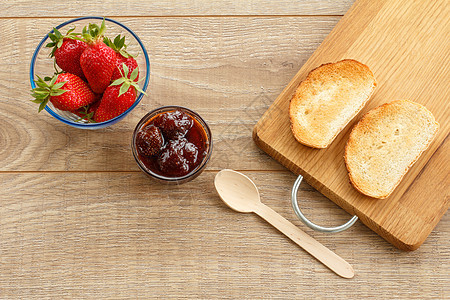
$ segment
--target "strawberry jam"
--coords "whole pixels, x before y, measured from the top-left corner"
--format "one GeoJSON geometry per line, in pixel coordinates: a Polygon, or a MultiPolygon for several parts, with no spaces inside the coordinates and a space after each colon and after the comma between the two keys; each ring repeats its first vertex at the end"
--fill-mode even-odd
{"type": "Polygon", "coordinates": [[[178,109],[174,109],[157,114],[146,122],[139,130],[136,135],[135,144],[139,161],[148,169],[154,173],[166,177],[182,177],[194,171],[202,162],[207,155],[209,144],[208,138],[205,130],[198,120],[190,115],[186,112],[178,109]]]}

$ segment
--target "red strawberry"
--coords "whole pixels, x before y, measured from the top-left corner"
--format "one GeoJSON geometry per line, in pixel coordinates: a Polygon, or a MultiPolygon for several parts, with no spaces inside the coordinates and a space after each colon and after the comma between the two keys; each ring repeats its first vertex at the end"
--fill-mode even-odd
{"type": "Polygon", "coordinates": [[[186,113],[179,110],[168,112],[164,114],[159,115],[154,121],[155,126],[159,127],[165,137],[169,139],[173,139],[177,137],[183,137],[194,124],[193,118],[186,113]]]}
{"type": "MultiPolygon", "coordinates": [[[[186,152],[186,145],[190,143],[184,138],[180,138],[182,139],[171,140],[164,146],[159,155],[157,159],[157,163],[160,170],[165,173],[170,175],[183,176],[189,172],[189,162],[186,156],[186,154],[190,156],[192,154],[186,152]]],[[[197,149],[194,149],[195,153],[195,161],[197,154],[197,149]]]]}
{"type": "Polygon", "coordinates": [[[80,65],[80,59],[81,55],[87,47],[87,44],[83,41],[65,38],[63,41],[62,46],[56,50],[54,55],[57,64],[60,68],[66,72],[71,73],[80,77],[81,78],[85,78],[85,77],[80,65]]]}
{"type": "Polygon", "coordinates": [[[100,28],[95,24],[91,24],[83,29],[83,36],[86,40],[88,44],[87,49],[82,54],[80,58],[80,64],[84,74],[90,86],[95,93],[103,93],[110,83],[112,75],[116,66],[116,54],[114,50],[106,45],[102,40],[102,36],[105,30],[105,23],[104,19],[100,28]]]}
{"type": "Polygon", "coordinates": [[[105,91],[102,98],[99,106],[94,116],[94,122],[103,122],[118,116],[124,112],[130,107],[132,106],[136,98],[136,90],[133,86],[128,88],[125,93],[121,94],[120,93],[121,86],[111,85],[105,91]]]}
{"type": "Polygon", "coordinates": [[[48,83],[40,77],[36,81],[37,87],[32,90],[32,96],[36,98],[33,102],[40,104],[39,111],[40,111],[47,105],[48,101],[51,101],[55,108],[67,111],[74,111],[95,101],[95,96],[87,84],[79,77],[73,74],[67,73],[61,73],[63,74],[55,75],[48,83]]]}
{"type": "Polygon", "coordinates": [[[130,107],[132,106],[136,98],[136,91],[139,91],[145,94],[145,92],[141,90],[138,84],[134,80],[138,73],[138,69],[135,69],[128,79],[128,69],[126,65],[123,65],[124,73],[124,77],[116,80],[106,89],[100,102],[100,104],[95,113],[94,118],[94,122],[103,122],[118,116],[124,112],[130,107]]]}
{"type": "MultiPolygon", "coordinates": [[[[114,81],[122,77],[124,71],[122,65],[124,63],[126,64],[129,70],[130,76],[134,69],[138,68],[137,62],[131,54],[126,51],[127,46],[125,43],[125,37],[126,36],[122,37],[118,34],[113,41],[106,37],[103,39],[104,43],[110,47],[115,51],[117,56],[116,63],[116,67],[112,76],[111,81],[114,81]]],[[[139,79],[139,73],[135,80],[137,82],[139,79]]]]}
{"type": "Polygon", "coordinates": [[[84,80],[84,75],[80,65],[80,57],[81,55],[87,47],[87,44],[79,38],[78,34],[72,32],[74,28],[69,30],[65,37],[55,28],[53,28],[54,33],[50,33],[49,36],[52,42],[47,44],[46,47],[53,47],[52,51],[50,54],[51,57],[55,57],[56,64],[64,71],[70,73],[75,74],[84,80]]]}
{"type": "Polygon", "coordinates": [[[147,125],[137,133],[136,140],[137,150],[141,155],[150,157],[159,153],[164,143],[164,140],[161,132],[159,128],[153,125],[147,125]]]}

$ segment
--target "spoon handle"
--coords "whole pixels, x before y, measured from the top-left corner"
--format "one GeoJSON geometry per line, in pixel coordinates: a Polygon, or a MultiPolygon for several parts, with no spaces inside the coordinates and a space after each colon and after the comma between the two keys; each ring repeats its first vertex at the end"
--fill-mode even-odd
{"type": "Polygon", "coordinates": [[[262,203],[256,206],[254,212],[276,228],[288,237],[294,242],[338,275],[345,278],[352,278],[354,275],[354,271],[351,265],[342,258],[323,245],[303,231],[287,220],[269,207],[262,203]]]}

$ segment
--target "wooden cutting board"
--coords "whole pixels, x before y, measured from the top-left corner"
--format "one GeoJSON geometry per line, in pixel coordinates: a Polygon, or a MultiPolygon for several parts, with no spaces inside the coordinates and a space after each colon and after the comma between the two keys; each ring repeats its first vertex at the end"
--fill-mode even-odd
{"type": "Polygon", "coordinates": [[[308,183],[351,214],[356,214],[363,223],[398,248],[405,250],[415,250],[421,245],[449,207],[449,143],[447,138],[449,133],[450,55],[450,5],[448,0],[429,1],[403,0],[382,1],[361,0],[356,2],[282,92],[255,126],[253,136],[258,146],[294,173],[303,175],[308,183]],[[344,149],[352,127],[367,111],[384,103],[400,99],[409,99],[425,105],[434,115],[441,126],[436,139],[409,171],[388,199],[378,200],[360,194],[350,185],[343,157],[344,149]],[[327,149],[313,149],[302,145],[294,139],[290,129],[288,110],[290,98],[298,85],[312,69],[324,63],[339,61],[345,58],[355,59],[369,66],[374,73],[378,83],[375,93],[360,114],[350,122],[327,149]]]}

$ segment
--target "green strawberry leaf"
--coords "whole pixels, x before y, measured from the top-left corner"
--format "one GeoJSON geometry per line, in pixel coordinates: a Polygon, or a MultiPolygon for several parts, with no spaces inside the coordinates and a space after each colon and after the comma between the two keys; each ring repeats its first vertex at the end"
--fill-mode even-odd
{"type": "Polygon", "coordinates": [[[102,23],[99,29],[99,36],[103,36],[103,33],[106,31],[105,18],[103,18],[102,23]]]}
{"type": "Polygon", "coordinates": [[[103,38],[103,42],[108,46],[114,50],[115,52],[120,53],[123,57],[127,58],[130,57],[134,57],[133,55],[129,54],[126,50],[127,46],[125,43],[125,36],[121,37],[120,33],[119,35],[116,36],[113,41],[110,39],[106,37],[103,38]]]}
{"type": "Polygon", "coordinates": [[[48,35],[50,39],[54,42],[57,42],[57,38],[55,34],[53,33],[49,33],[48,35]]]}
{"type": "Polygon", "coordinates": [[[49,100],[49,98],[47,98],[43,101],[42,102],[39,107],[38,112],[41,112],[46,106],[49,100]]]}
{"type": "Polygon", "coordinates": [[[47,104],[51,96],[57,96],[61,95],[67,91],[60,88],[68,81],[60,82],[55,84],[57,79],[58,75],[54,75],[52,78],[46,77],[43,79],[37,75],[38,80],[35,80],[37,87],[31,90],[31,95],[34,99],[30,101],[35,103],[40,104],[38,110],[39,112],[43,110],[47,104]],[[47,84],[48,79],[51,81],[47,84]]]}
{"type": "Polygon", "coordinates": [[[109,85],[112,85],[113,86],[122,84],[126,79],[127,78],[122,77],[116,80],[109,85]]]}
{"type": "Polygon", "coordinates": [[[53,85],[52,89],[59,89],[64,86],[64,84],[68,81],[63,81],[65,82],[60,82],[53,85]]]}
{"type": "Polygon", "coordinates": [[[66,37],[69,38],[73,40],[77,40],[81,41],[86,42],[85,39],[84,39],[81,37],[79,37],[83,34],[79,33],[72,33],[75,35],[66,37]]]}
{"type": "Polygon", "coordinates": [[[131,85],[139,92],[145,95],[147,95],[147,93],[142,90],[138,84],[135,83],[131,85]]]}
{"type": "MultiPolygon", "coordinates": [[[[133,70],[129,79],[127,76],[129,72],[129,70],[128,66],[124,63],[122,65],[124,73],[121,72],[122,77],[116,80],[110,84],[110,86],[114,86],[121,85],[118,97],[119,97],[128,91],[131,86],[141,93],[147,95],[140,87],[138,83],[138,82],[133,81],[137,78],[139,71],[139,69],[137,68],[133,70]]],[[[142,81],[143,79],[139,80],[142,81]]]]}
{"type": "Polygon", "coordinates": [[[50,82],[49,85],[49,86],[53,86],[55,83],[57,79],[57,76],[53,76],[53,77],[50,82]]]}
{"type": "Polygon", "coordinates": [[[35,82],[37,86],[37,88],[35,88],[36,90],[41,89],[47,90],[49,88],[46,82],[42,81],[36,81],[35,79],[35,82]]]}
{"type": "MultiPolygon", "coordinates": [[[[145,79],[143,78],[142,78],[137,82],[133,80],[131,81],[131,85],[139,92],[145,95],[147,95],[147,93],[141,89],[138,83],[142,81],[143,80],[145,79]]],[[[137,70],[138,70],[138,68],[134,69],[137,70]]]]}
{"type": "Polygon", "coordinates": [[[104,17],[102,23],[100,27],[96,24],[91,23],[83,28],[82,32],[81,34],[85,41],[91,43],[98,40],[103,39],[103,35],[106,29],[105,23],[105,19],[104,17]]]}
{"type": "Polygon", "coordinates": [[[62,38],[63,36],[59,31],[58,29],[54,28],[53,30],[57,38],[62,38]]]}
{"type": "Polygon", "coordinates": [[[82,107],[83,111],[78,110],[78,113],[82,116],[76,120],[74,121],[76,122],[80,122],[86,120],[90,123],[97,123],[93,120],[94,112],[95,111],[92,111],[88,113],[90,106],[91,105],[87,105],[82,107]]]}
{"type": "Polygon", "coordinates": [[[123,38],[119,39],[118,46],[119,49],[123,48],[125,43],[125,35],[123,38]]]}
{"type": "Polygon", "coordinates": [[[31,91],[37,94],[43,94],[47,93],[48,90],[46,89],[40,88],[36,88],[31,91]]]}
{"type": "Polygon", "coordinates": [[[147,93],[142,90],[138,84],[139,83],[137,83],[133,81],[132,80],[131,86],[132,86],[139,92],[145,95],[147,95],[147,93]]]}
{"type": "Polygon", "coordinates": [[[120,34],[118,35],[114,38],[114,43],[112,44],[117,45],[118,45],[121,39],[120,36],[120,34]]]}
{"type": "MultiPolygon", "coordinates": [[[[48,97],[48,95],[36,95],[34,100],[30,100],[35,103],[40,103],[48,97]]],[[[31,95],[34,96],[34,94],[31,95]]]]}
{"type": "Polygon", "coordinates": [[[124,77],[128,77],[129,71],[129,70],[128,66],[124,63],[122,65],[124,73],[124,75],[123,73],[124,77]]]}
{"type": "Polygon", "coordinates": [[[66,90],[63,90],[59,89],[57,90],[53,90],[50,92],[50,96],[59,96],[66,92],[66,90]]]}
{"type": "Polygon", "coordinates": [[[113,43],[109,38],[105,36],[104,38],[103,36],[103,42],[108,46],[113,49],[114,49],[113,43]]]}
{"type": "Polygon", "coordinates": [[[132,55],[127,52],[123,49],[122,48],[119,52],[122,56],[126,58],[130,57],[134,57],[132,55]]]}
{"type": "MultiPolygon", "coordinates": [[[[39,100],[38,104],[39,103],[44,99],[49,96],[49,92],[48,91],[45,93],[36,93],[33,91],[31,95],[31,96],[35,98],[35,100],[39,100]]],[[[33,99],[32,101],[34,101],[33,99]]]]}
{"type": "Polygon", "coordinates": [[[139,72],[138,68],[135,68],[132,72],[130,76],[130,80],[134,81],[137,77],[139,73],[139,72]]]}
{"type": "Polygon", "coordinates": [[[127,92],[130,87],[131,83],[129,82],[124,82],[120,88],[119,90],[119,94],[118,97],[119,97],[127,92]]]}
{"type": "MultiPolygon", "coordinates": [[[[44,80],[46,79],[43,79],[39,76],[37,75],[38,80],[35,80],[35,84],[36,83],[38,87],[44,88],[48,88],[49,87],[47,83],[44,80]]],[[[50,79],[51,81],[51,78],[50,79]]]]}

